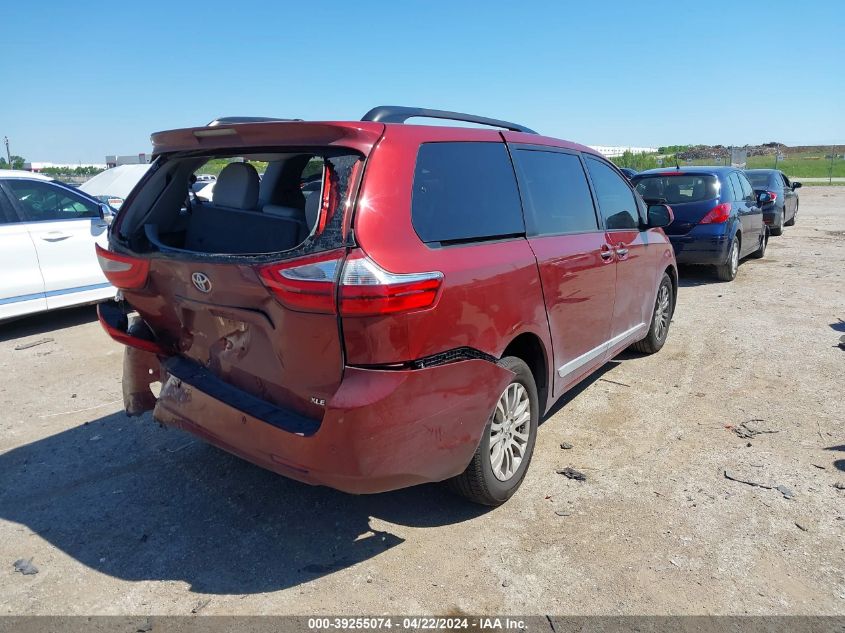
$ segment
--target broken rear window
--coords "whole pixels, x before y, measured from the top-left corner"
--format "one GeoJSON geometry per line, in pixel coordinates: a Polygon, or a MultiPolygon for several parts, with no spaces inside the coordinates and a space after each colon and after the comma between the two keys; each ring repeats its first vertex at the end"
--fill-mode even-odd
{"type": "Polygon", "coordinates": [[[307,151],[279,149],[233,156],[229,155],[200,156],[195,154],[174,155],[163,159],[126,207],[117,224],[118,234],[135,251],[185,252],[212,255],[255,255],[326,250],[342,245],[345,238],[345,210],[352,201],[353,187],[361,163],[359,155],[329,150],[311,149],[307,151]]]}

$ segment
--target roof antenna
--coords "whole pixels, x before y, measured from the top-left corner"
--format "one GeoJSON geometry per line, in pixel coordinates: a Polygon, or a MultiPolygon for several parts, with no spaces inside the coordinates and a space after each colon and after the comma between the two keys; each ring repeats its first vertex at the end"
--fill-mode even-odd
{"type": "Polygon", "coordinates": [[[676,170],[680,170],[680,167],[677,154],[675,155],[676,169],[676,170]]]}

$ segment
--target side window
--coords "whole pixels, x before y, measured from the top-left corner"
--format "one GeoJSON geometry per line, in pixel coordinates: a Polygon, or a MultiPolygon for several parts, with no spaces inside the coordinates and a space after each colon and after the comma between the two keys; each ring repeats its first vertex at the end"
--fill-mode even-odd
{"type": "Polygon", "coordinates": [[[608,230],[621,229],[635,229],[639,227],[638,212],[633,192],[623,178],[610,167],[602,161],[591,157],[585,157],[588,170],[596,192],[599,208],[608,230]]]}
{"type": "Polygon", "coordinates": [[[7,201],[5,192],[0,187],[0,225],[8,223],[13,223],[18,221],[15,213],[11,206],[7,201]]]}
{"type": "Polygon", "coordinates": [[[414,178],[412,204],[412,223],[423,242],[464,242],[522,235],[525,231],[520,200],[513,168],[504,143],[468,142],[422,143],[418,153],[414,178]]]}
{"type": "Polygon", "coordinates": [[[531,233],[535,235],[548,235],[594,231],[598,230],[598,222],[586,177],[579,157],[572,154],[531,150],[516,150],[513,155],[519,174],[525,200],[527,220],[531,233]]]}
{"type": "Polygon", "coordinates": [[[742,190],[742,196],[746,201],[751,202],[755,200],[754,191],[746,177],[742,173],[737,173],[737,178],[741,186],[742,190]]]}
{"type": "Polygon", "coordinates": [[[96,204],[48,182],[36,180],[20,179],[22,180],[8,180],[7,183],[12,194],[17,200],[25,216],[25,221],[32,222],[54,220],[66,220],[95,217],[99,217],[99,210],[96,204]]]}
{"type": "Polygon", "coordinates": [[[779,173],[779,177],[782,179],[782,183],[785,188],[791,189],[791,184],[788,178],[783,173],[779,173]]]}
{"type": "Polygon", "coordinates": [[[742,201],[744,197],[741,185],[738,179],[736,171],[729,175],[729,180],[731,187],[734,201],[742,201]]]}

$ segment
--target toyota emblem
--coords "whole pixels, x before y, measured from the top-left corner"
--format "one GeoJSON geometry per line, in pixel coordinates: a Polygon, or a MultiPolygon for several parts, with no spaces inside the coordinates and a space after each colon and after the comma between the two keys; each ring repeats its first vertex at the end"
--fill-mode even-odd
{"type": "Polygon", "coordinates": [[[208,293],[211,291],[212,285],[210,280],[207,275],[201,272],[194,272],[191,276],[192,283],[200,292],[204,293],[208,293]]]}

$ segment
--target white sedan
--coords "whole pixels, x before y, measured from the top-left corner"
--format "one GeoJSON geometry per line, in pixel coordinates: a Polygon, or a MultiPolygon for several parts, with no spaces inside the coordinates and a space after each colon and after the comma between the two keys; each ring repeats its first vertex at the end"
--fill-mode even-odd
{"type": "Polygon", "coordinates": [[[0,320],[63,307],[95,302],[114,297],[115,289],[108,283],[99,266],[94,247],[95,242],[106,248],[111,209],[87,195],[42,176],[28,172],[0,170],[0,320]]]}

